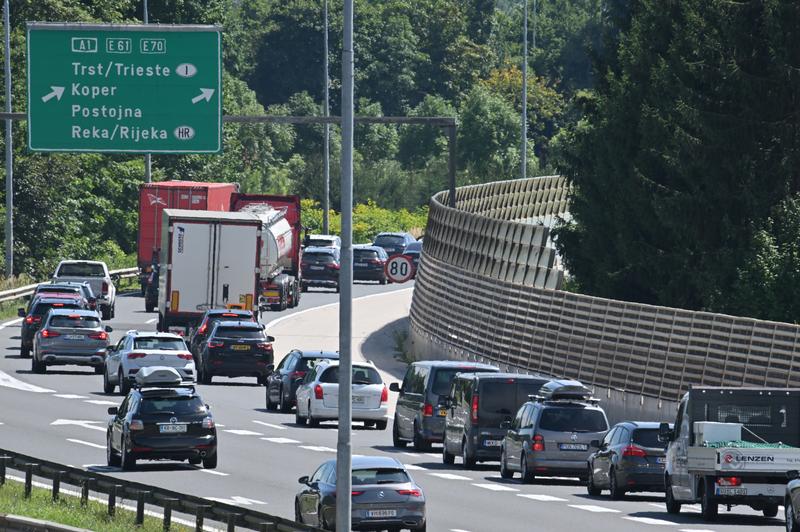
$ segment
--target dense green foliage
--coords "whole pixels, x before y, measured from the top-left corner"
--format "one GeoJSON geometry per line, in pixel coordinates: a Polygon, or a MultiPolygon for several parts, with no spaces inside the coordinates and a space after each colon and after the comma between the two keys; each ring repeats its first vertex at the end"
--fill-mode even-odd
{"type": "MultiPolygon", "coordinates": [[[[382,232],[406,231],[417,237],[421,237],[427,224],[428,207],[424,206],[412,211],[405,209],[390,210],[379,207],[373,201],[362,204],[356,205],[353,212],[353,242],[357,244],[373,243],[375,235],[382,232]]],[[[318,202],[310,199],[302,200],[302,225],[308,229],[308,233],[321,233],[323,225],[323,211],[318,202]]],[[[340,234],[341,228],[341,220],[338,213],[332,213],[330,220],[330,230],[332,234],[340,234]]]]}
{"type": "Polygon", "coordinates": [[[606,1],[600,41],[595,51],[596,89],[575,96],[583,115],[560,133],[553,144],[563,147],[561,167],[575,187],[571,211],[575,219],[559,232],[559,245],[581,289],[599,295],[651,303],[740,314],[787,321],[799,321],[800,223],[800,76],[798,69],[800,3],[783,0],[763,0],[747,2],[662,0],[606,1]]]}

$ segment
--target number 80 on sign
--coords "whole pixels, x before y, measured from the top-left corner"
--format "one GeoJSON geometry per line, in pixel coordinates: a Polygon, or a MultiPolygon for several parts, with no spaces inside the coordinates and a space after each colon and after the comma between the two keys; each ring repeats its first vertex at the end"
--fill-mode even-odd
{"type": "Polygon", "coordinates": [[[397,283],[402,283],[407,281],[413,276],[414,270],[414,265],[412,260],[409,256],[403,255],[393,255],[386,262],[384,269],[386,277],[392,282],[397,283]]]}

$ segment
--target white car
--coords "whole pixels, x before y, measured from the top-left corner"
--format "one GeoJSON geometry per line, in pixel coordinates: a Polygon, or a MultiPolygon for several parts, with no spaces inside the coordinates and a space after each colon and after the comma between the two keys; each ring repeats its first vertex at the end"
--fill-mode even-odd
{"type": "Polygon", "coordinates": [[[103,320],[109,320],[115,317],[116,289],[106,264],[100,261],[78,260],[63,260],[58,265],[51,280],[55,283],[66,282],[89,283],[96,300],[97,309],[101,311],[103,320]]]}
{"type": "Polygon", "coordinates": [[[113,393],[115,387],[119,386],[119,393],[126,396],[138,371],[146,367],[158,366],[175,368],[181,376],[184,381],[196,382],[196,371],[194,359],[183,338],[177,334],[152,332],[141,332],[132,330],[127,332],[114,348],[109,348],[106,358],[103,376],[103,388],[105,393],[113,393]]]}
{"type": "MultiPolygon", "coordinates": [[[[338,402],[338,390],[339,360],[323,360],[308,374],[297,391],[296,423],[302,426],[306,424],[313,427],[323,420],[338,420],[339,415],[338,402]]],[[[375,426],[379,430],[383,430],[387,427],[388,390],[375,366],[371,363],[353,363],[352,406],[352,420],[363,421],[366,426],[375,426]]]]}

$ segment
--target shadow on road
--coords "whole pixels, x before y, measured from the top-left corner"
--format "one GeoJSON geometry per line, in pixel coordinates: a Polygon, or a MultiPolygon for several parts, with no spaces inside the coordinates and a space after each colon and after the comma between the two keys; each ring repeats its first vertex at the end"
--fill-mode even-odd
{"type": "MultiPolygon", "coordinates": [[[[45,375],[60,375],[83,376],[97,376],[92,370],[86,372],[76,371],[52,370],[48,369],[45,375]]],[[[16,370],[15,373],[25,375],[33,374],[32,370],[16,370]]]]}
{"type": "Polygon", "coordinates": [[[370,360],[376,364],[380,369],[388,373],[398,380],[402,380],[406,372],[407,364],[403,361],[397,358],[395,335],[400,334],[409,330],[409,321],[408,317],[404,317],[387,324],[380,329],[370,334],[365,340],[362,345],[362,353],[366,360],[370,360]]]}

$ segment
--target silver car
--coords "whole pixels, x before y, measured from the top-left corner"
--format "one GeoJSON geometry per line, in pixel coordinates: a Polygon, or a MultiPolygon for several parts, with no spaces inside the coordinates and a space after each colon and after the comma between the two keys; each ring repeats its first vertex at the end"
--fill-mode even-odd
{"type": "Polygon", "coordinates": [[[98,312],[89,310],[69,309],[53,309],[44,317],[42,326],[35,334],[33,344],[32,371],[39,374],[46,373],[47,366],[60,365],[71,365],[92,366],[97,374],[102,373],[108,346],[108,333],[112,331],[111,327],[103,327],[98,312]]]}
{"type": "MultiPolygon", "coordinates": [[[[403,464],[394,458],[385,456],[352,456],[352,497],[351,522],[353,530],[394,530],[405,529],[424,532],[427,526],[424,493],[411,477],[403,464]]],[[[306,486],[295,497],[295,521],[329,530],[334,530],[336,518],[336,460],[329,460],[321,465],[311,477],[303,476],[298,481],[306,486]]]]}

